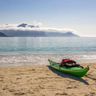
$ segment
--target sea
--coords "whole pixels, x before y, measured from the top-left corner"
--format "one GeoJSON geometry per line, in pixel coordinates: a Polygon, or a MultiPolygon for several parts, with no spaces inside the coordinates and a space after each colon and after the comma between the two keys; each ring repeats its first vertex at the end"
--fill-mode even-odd
{"type": "MultiPolygon", "coordinates": [[[[41,59],[43,62],[45,56],[47,61],[48,57],[47,59],[48,55],[49,57],[56,56],[55,59],[57,58],[57,60],[59,56],[61,56],[60,58],[66,57],[67,58],[73,58],[73,57],[78,59],[79,60],[95,60],[96,63],[96,38],[94,37],[0,37],[0,63],[4,63],[8,62],[10,63],[19,62],[31,62],[33,57],[33,60],[35,55],[36,56],[38,56],[35,59],[40,57],[40,58],[43,58],[43,60],[41,59]],[[29,59],[30,57],[30,61],[29,59]],[[11,56],[13,57],[10,57],[11,56]],[[18,58],[20,59],[17,59],[18,58]]],[[[36,62],[34,60],[32,61],[36,62]]]]}

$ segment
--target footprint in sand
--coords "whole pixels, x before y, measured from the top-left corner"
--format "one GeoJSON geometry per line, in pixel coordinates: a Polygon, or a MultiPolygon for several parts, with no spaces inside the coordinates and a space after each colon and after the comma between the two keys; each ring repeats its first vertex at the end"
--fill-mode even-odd
{"type": "Polygon", "coordinates": [[[3,79],[0,78],[0,82],[3,82],[3,79]]]}
{"type": "Polygon", "coordinates": [[[96,96],[96,93],[94,92],[89,92],[91,93],[84,95],[87,96],[96,96]]]}
{"type": "Polygon", "coordinates": [[[37,71],[34,69],[30,69],[32,70],[27,70],[30,71],[37,71]]]}
{"type": "Polygon", "coordinates": [[[60,95],[64,96],[68,96],[69,95],[65,92],[61,93],[56,93],[55,96],[62,96],[60,95]]]}
{"type": "Polygon", "coordinates": [[[17,92],[13,94],[19,96],[21,95],[24,95],[26,93],[22,92],[17,92]]]}
{"type": "Polygon", "coordinates": [[[45,89],[43,85],[39,85],[40,90],[41,89],[45,89]]]}
{"type": "Polygon", "coordinates": [[[2,76],[0,76],[0,82],[3,82],[4,77],[2,76]]]}
{"type": "Polygon", "coordinates": [[[23,79],[21,77],[17,77],[16,80],[23,79]]]}
{"type": "Polygon", "coordinates": [[[69,86],[65,89],[70,89],[77,88],[77,86],[69,86]]]}

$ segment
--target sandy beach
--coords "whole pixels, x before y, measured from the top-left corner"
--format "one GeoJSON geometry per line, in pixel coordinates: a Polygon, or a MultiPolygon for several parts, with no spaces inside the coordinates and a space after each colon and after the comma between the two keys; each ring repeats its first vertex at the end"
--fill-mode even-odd
{"type": "MultiPolygon", "coordinates": [[[[0,96],[96,96],[96,65],[94,64],[93,63],[90,67],[90,71],[88,72],[87,76],[83,77],[82,79],[76,78],[76,77],[64,74],[61,73],[51,69],[48,65],[42,65],[26,66],[8,67],[0,67],[0,96]]],[[[87,66],[85,63],[83,66],[87,66]]]]}

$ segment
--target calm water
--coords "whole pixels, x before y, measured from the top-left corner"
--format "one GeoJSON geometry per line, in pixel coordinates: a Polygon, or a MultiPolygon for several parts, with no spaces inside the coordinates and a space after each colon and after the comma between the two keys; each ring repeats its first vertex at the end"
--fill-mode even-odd
{"type": "Polygon", "coordinates": [[[55,38],[51,37],[4,37],[0,37],[0,55],[2,55],[7,54],[5,55],[11,54],[15,54],[13,55],[20,54],[86,54],[84,55],[89,54],[96,54],[96,38],[83,38],[85,37],[80,38],[76,38],[54,37],[55,38]]]}

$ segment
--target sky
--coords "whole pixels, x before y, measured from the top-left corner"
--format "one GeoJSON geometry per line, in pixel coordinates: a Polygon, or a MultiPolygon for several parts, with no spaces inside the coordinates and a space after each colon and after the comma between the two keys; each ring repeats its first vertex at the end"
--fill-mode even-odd
{"type": "Polygon", "coordinates": [[[31,24],[36,23],[42,26],[49,27],[65,29],[71,29],[75,31],[73,32],[81,36],[86,36],[91,37],[89,36],[96,37],[96,0],[0,0],[0,24],[15,24],[26,23],[31,24]]]}

